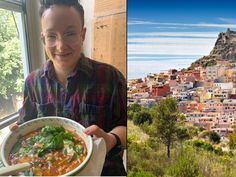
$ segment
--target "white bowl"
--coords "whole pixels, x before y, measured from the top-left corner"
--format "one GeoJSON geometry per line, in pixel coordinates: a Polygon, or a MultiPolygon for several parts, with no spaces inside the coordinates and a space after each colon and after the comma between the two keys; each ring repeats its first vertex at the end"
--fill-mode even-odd
{"type": "Polygon", "coordinates": [[[83,139],[86,145],[87,149],[87,155],[84,161],[77,167],[69,172],[65,174],[62,175],[64,176],[75,175],[79,173],[87,164],[92,154],[93,146],[93,142],[91,136],[89,136],[84,133],[83,134],[84,127],[80,124],[74,121],[67,118],[52,116],[48,117],[43,117],[31,120],[21,125],[15,130],[7,135],[4,140],[1,147],[1,155],[2,161],[5,166],[9,166],[10,165],[9,160],[9,155],[13,147],[17,142],[19,138],[33,131],[43,127],[47,125],[59,126],[63,126],[64,128],[69,130],[74,131],[83,139]]]}

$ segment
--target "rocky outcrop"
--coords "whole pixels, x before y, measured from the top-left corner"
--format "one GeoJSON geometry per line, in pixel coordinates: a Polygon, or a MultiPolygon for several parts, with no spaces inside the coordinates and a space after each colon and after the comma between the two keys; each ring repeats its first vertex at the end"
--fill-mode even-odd
{"type": "Polygon", "coordinates": [[[236,60],[236,32],[229,29],[224,33],[220,33],[213,49],[210,53],[210,56],[216,56],[218,58],[228,60],[236,60]]]}
{"type": "Polygon", "coordinates": [[[236,32],[234,31],[232,31],[228,28],[226,32],[222,32],[219,34],[214,47],[213,49],[208,56],[205,56],[197,60],[196,62],[192,63],[191,67],[189,68],[192,68],[200,65],[204,67],[209,66],[216,64],[216,61],[219,60],[232,60],[236,61],[236,32]]]}

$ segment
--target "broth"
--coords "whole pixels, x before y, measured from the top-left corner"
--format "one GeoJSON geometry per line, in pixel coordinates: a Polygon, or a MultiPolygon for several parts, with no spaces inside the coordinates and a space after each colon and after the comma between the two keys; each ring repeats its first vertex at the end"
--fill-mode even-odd
{"type": "Polygon", "coordinates": [[[9,161],[13,164],[21,163],[26,162],[32,162],[33,164],[30,170],[25,171],[23,175],[38,176],[56,176],[65,174],[72,170],[78,166],[83,162],[86,157],[87,153],[87,149],[85,143],[75,132],[71,132],[67,130],[62,127],[49,126],[45,126],[45,127],[30,133],[22,137],[13,147],[9,156],[9,161]]]}

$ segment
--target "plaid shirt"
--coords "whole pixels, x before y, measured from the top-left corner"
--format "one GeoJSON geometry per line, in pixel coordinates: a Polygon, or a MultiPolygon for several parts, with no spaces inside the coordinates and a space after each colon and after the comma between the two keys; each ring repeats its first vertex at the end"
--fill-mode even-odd
{"type": "Polygon", "coordinates": [[[38,117],[49,116],[58,116],[70,118],[80,123],[86,127],[95,124],[107,132],[120,125],[127,126],[126,101],[126,83],[125,79],[119,71],[110,65],[98,62],[87,58],[82,55],[75,70],[68,78],[68,85],[66,89],[56,78],[54,68],[52,62],[49,60],[44,67],[29,74],[25,82],[23,106],[20,111],[20,118],[18,121],[19,124],[38,117]]]}
{"type": "MultiPolygon", "coordinates": [[[[56,78],[55,72],[53,64],[50,60],[44,65],[44,67],[29,74],[25,82],[23,107],[20,110],[20,117],[18,121],[18,124],[40,117],[47,116],[55,116],[66,117],[74,120],[86,127],[95,124],[107,132],[111,131],[114,127],[122,125],[123,126],[127,126],[127,115],[126,111],[127,107],[126,102],[126,81],[122,74],[116,69],[110,65],[98,62],[85,57],[82,54],[81,57],[76,68],[72,74],[66,79],[69,81],[66,89],[56,78]]],[[[116,166],[113,161],[109,163],[106,159],[105,166],[112,170],[109,166],[113,166],[112,169],[116,166]]]]}

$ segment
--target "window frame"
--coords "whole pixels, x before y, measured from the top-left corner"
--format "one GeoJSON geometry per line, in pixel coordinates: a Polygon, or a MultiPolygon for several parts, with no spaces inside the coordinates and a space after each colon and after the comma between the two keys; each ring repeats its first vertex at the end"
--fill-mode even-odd
{"type": "Polygon", "coordinates": [[[1,0],[0,3],[0,7],[7,10],[10,10],[18,12],[23,12],[24,10],[23,5],[25,0],[19,0],[21,1],[17,0],[1,0]]]}
{"type": "MultiPolygon", "coordinates": [[[[35,37],[35,36],[39,35],[40,31],[39,26],[40,26],[39,21],[39,16],[38,19],[37,20],[33,19],[38,16],[38,11],[39,1],[29,0],[1,0],[0,3],[0,8],[21,13],[21,25],[19,25],[21,48],[23,61],[23,66],[24,78],[26,78],[29,73],[33,70],[41,66],[44,61],[45,63],[45,55],[43,51],[43,45],[39,37],[35,37]],[[36,60],[41,60],[39,61],[36,60]]],[[[19,112],[15,112],[1,119],[0,120],[0,130],[8,126],[17,120],[19,116],[19,112]]]]}
{"type": "MultiPolygon", "coordinates": [[[[20,30],[20,38],[21,46],[25,46],[25,49],[22,48],[24,47],[21,47],[22,55],[24,59],[22,62],[23,62],[23,64],[24,78],[29,72],[29,61],[27,53],[28,53],[27,37],[27,33],[26,29],[27,29],[26,21],[25,16],[26,18],[25,4],[24,6],[25,0],[18,1],[8,0],[3,0],[1,1],[0,2],[0,8],[7,10],[16,12],[20,13],[21,17],[21,22],[23,23],[19,26],[21,26],[19,30],[20,30]],[[23,37],[22,34],[25,34],[23,37]]],[[[5,127],[16,121],[19,115],[17,112],[16,112],[2,118],[0,121],[0,130],[5,127]]]]}

